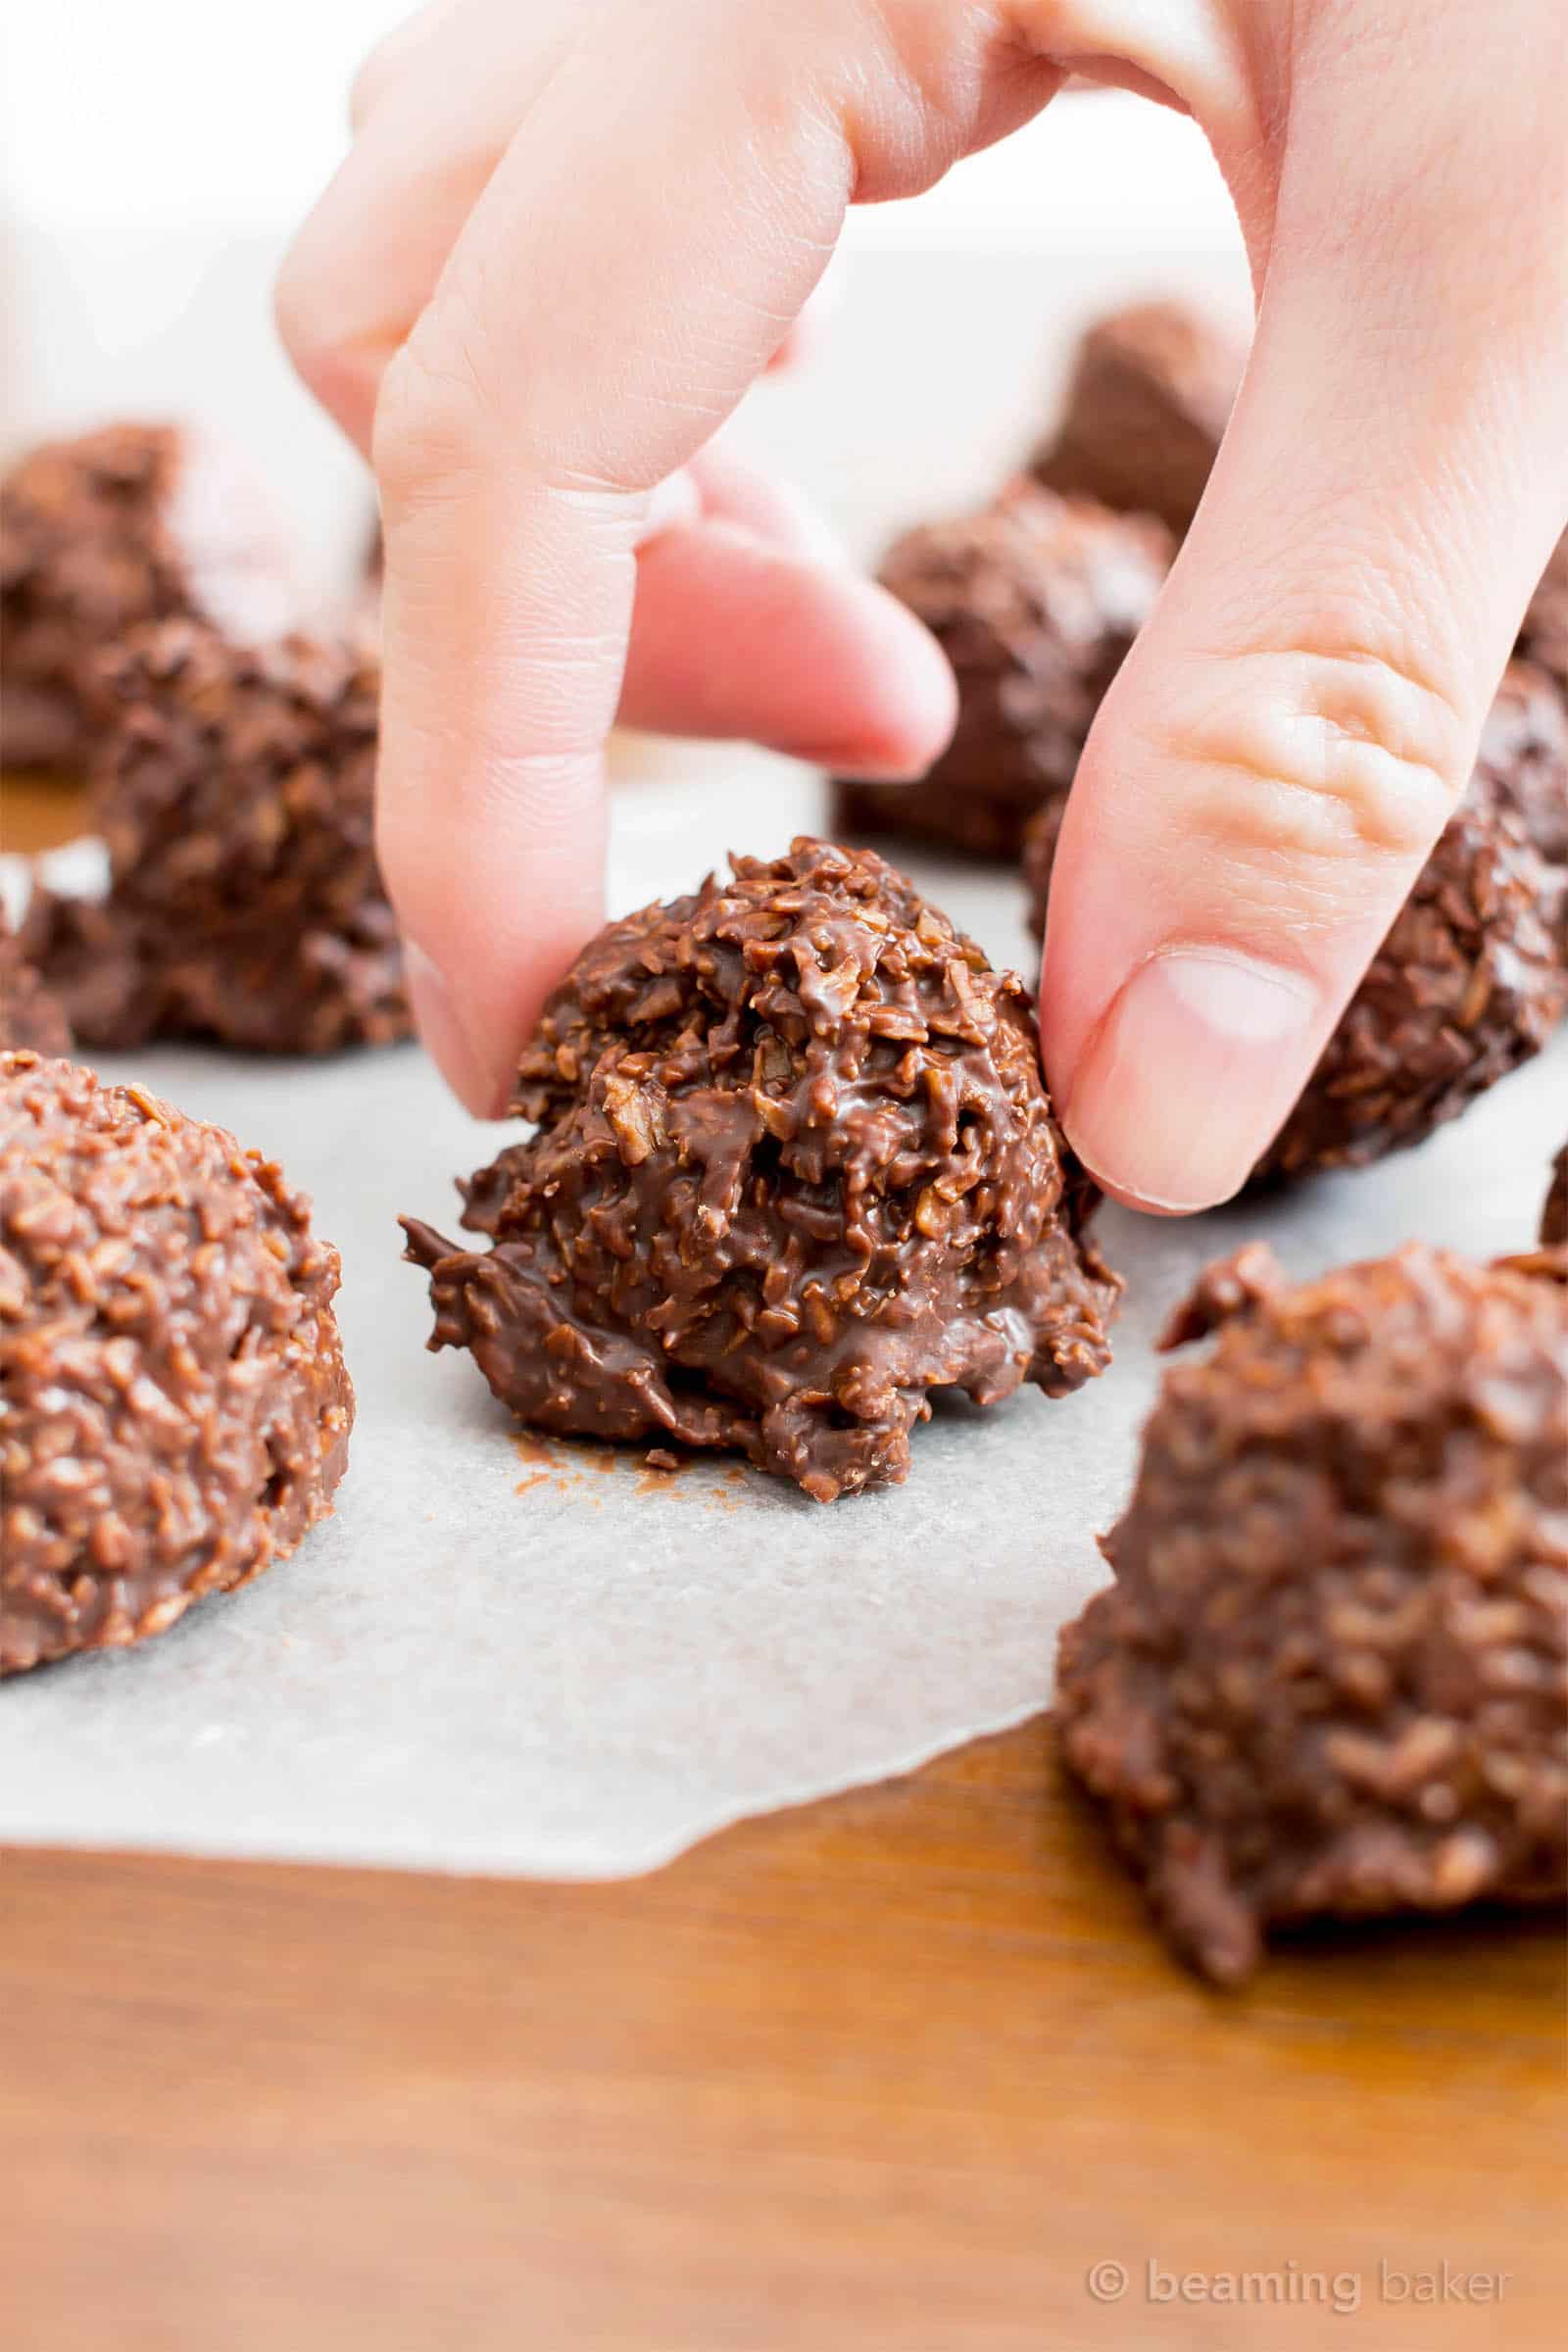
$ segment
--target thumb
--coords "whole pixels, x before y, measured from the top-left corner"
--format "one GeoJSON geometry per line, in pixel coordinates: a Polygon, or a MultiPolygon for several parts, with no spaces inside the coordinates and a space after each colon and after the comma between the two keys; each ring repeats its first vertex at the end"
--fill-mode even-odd
{"type": "Polygon", "coordinates": [[[1568,149],[1560,134],[1560,18],[1552,0],[1505,0],[1510,28],[1462,55],[1422,28],[1474,18],[1467,0],[1399,0],[1411,24],[1388,77],[1367,72],[1366,48],[1343,37],[1354,6],[1317,12],[1320,53],[1293,59],[1271,185],[1250,157],[1234,173],[1262,297],[1250,369],[1205,498],[1159,604],[1108,696],[1079,767],[1056,857],[1041,997],[1047,1069],[1073,1147],[1108,1190],[1135,1204],[1174,1211],[1204,1208],[1237,1191],[1291,1107],[1469,778],[1484,717],[1533,586],[1568,512],[1568,149]]]}

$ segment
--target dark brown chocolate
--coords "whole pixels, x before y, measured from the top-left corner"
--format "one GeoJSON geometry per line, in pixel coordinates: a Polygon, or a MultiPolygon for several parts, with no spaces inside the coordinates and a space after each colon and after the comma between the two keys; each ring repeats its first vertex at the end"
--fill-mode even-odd
{"type": "Polygon", "coordinates": [[[16,1672],[74,1651],[127,1644],[168,1629],[196,1598],[240,1585],[287,1553],[324,1514],[344,1467],[354,1405],[331,1305],[340,1279],[336,1252],[311,1235],[307,1205],[272,1165],[139,1089],[108,1088],[74,1065],[23,1053],[0,1055],[0,1673],[16,1672]]]}
{"type": "Polygon", "coordinates": [[[0,629],[5,645],[5,691],[0,713],[0,759],[6,765],[41,768],[80,778],[99,743],[100,713],[92,678],[95,662],[140,623],[184,613],[250,638],[284,628],[299,602],[298,585],[270,503],[225,452],[178,426],[126,423],[36,448],[0,480],[0,629]]]}
{"type": "Polygon", "coordinates": [[[436,1347],[468,1347],[497,1396],[524,1421],[555,1432],[734,1448],[821,1500],[906,1476],[911,1427],[928,1415],[931,1391],[957,1387],[988,1406],[1028,1381],[1061,1396],[1107,1363],[1106,1327],[1119,1287],[1085,1237],[1095,1192],[1068,1155],[1042,1083],[1028,997],[877,857],[800,839],[785,858],[733,860],[733,878],[611,925],[590,944],[549,1004],[520,1067],[514,1109],[539,1127],[467,1184],[463,1223],[495,1246],[466,1251],[408,1219],[409,1256],[430,1271],[436,1347]]]}
{"type": "Polygon", "coordinates": [[[0,906],[0,1049],[26,1048],[42,1055],[63,1056],[71,1053],[71,1035],[65,1012],[24,954],[4,910],[0,906]]]}
{"type": "Polygon", "coordinates": [[[959,712],[955,739],[922,780],[894,787],[845,779],[838,787],[838,816],[843,829],[920,837],[985,856],[1017,857],[1030,813],[1069,785],[1100,703],[1157,596],[1173,548],[1168,534],[1152,519],[1114,515],[1085,500],[1065,500],[1020,477],[978,514],[914,529],[892,548],[879,577],[933,632],[952,662],[958,685],[959,712]]]}
{"type": "Polygon", "coordinates": [[[313,1054],[402,1039],[412,1031],[398,935],[374,858],[372,812],[380,664],[359,638],[327,642],[295,635],[263,648],[243,648],[195,622],[169,621],[135,633],[98,667],[100,691],[118,714],[104,741],[94,788],[95,822],[108,842],[112,884],[102,904],[39,895],[23,934],[31,956],[64,1001],[75,1035],[92,1047],[124,1049],[161,1035],[209,1038],[251,1051],[313,1054]]]}
{"type": "Polygon", "coordinates": [[[1540,1239],[1544,1247],[1568,1246],[1568,1143],[1554,1161],[1552,1181],[1544,1209],[1540,1239]]]}
{"type": "Polygon", "coordinates": [[[1258,1245],[1207,1275],[1166,1344],[1224,1326],[1209,1357],[1167,1373],[1148,1427],[1131,1506],[1103,1547],[1117,1579],[1061,1636],[1056,1712],[1064,1761],[1099,1798],[1166,1936],[1193,1966],[1225,1983],[1249,1974],[1271,1928],[1313,1917],[1449,1910],[1481,1898],[1526,1902],[1562,1893],[1568,1874],[1568,1259],[1481,1266],[1422,1246],[1296,1286],[1258,1245]]]}
{"type": "MultiPolygon", "coordinates": [[[[1508,670],[1488,721],[1472,782],[1350,1004],[1291,1116],[1256,1170],[1258,1177],[1294,1176],[1328,1167],[1363,1165],[1419,1141],[1542,1049],[1568,1010],[1568,861],[1563,826],[1568,800],[1568,719],[1552,684],[1538,670],[1516,663],[1508,670]]],[[[1067,800],[1063,792],[1039,812],[1026,837],[1023,860],[1035,930],[1042,936],[1059,827],[1067,800]]]]}
{"type": "Polygon", "coordinates": [[[1081,342],[1071,373],[1059,428],[1032,462],[1035,476],[1056,492],[1089,497],[1119,512],[1155,514],[1179,536],[1185,534],[1203,493],[1239,386],[1247,353],[1242,339],[1214,320],[1178,303],[1154,302],[1120,311],[1092,325],[1081,342]]]}

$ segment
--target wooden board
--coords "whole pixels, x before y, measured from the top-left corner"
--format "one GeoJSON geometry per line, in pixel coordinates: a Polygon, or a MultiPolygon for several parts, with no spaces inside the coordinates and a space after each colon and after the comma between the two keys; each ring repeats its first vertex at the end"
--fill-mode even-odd
{"type": "Polygon", "coordinates": [[[734,1829],[649,1880],[576,1887],[14,1851],[0,1855],[0,2334],[11,2352],[426,2352],[430,2346],[965,2352],[1091,2346],[1544,2347],[1554,2340],[1568,2276],[1561,2212],[1565,1966],[1559,1924],[1487,1921],[1310,1938],[1284,1951],[1241,1996],[1210,1993],[1169,1962],[1088,1813],[1060,1785],[1042,1720],[890,1785],[734,1829]],[[1214,2297],[1232,2276],[1245,2304],[1183,2299],[1183,2273],[1214,2297]],[[1123,2265],[1122,2294],[1097,2301],[1089,2272],[1123,2265]],[[1474,2274],[1502,2278],[1499,2308],[1474,2301],[1474,2274]],[[1414,2295],[1448,2264],[1447,2301],[1417,2304],[1414,2295]]]}

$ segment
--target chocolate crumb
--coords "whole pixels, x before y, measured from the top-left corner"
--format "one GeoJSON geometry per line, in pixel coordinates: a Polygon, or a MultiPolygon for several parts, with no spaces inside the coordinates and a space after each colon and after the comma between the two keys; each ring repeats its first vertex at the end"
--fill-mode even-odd
{"type": "Polygon", "coordinates": [[[345,1464],[354,1404],[331,1305],[340,1275],[336,1252],[311,1235],[308,1206],[271,1164],[139,1088],[107,1087],[75,1065],[21,1051],[0,1055],[0,1675],[78,1651],[131,1643],[166,1630],[202,1594],[235,1588],[289,1552],[329,1507],[345,1464]]]}
{"type": "Polygon", "coordinates": [[[1095,1190],[1069,1157],[1043,1086],[1027,994],[876,857],[801,839],[782,859],[734,858],[732,877],[607,927],[551,1000],[521,1063],[514,1109],[539,1127],[467,1183],[463,1223],[494,1246],[467,1251],[408,1218],[409,1258],[430,1272],[436,1347],[468,1347],[497,1396],[523,1421],[561,1432],[735,1449],[822,1501],[907,1475],[910,1428],[928,1415],[930,1391],[955,1385],[992,1405],[1027,1380],[1061,1396],[1103,1369],[1116,1285],[1085,1237],[1095,1190]]]}
{"type": "Polygon", "coordinates": [[[1117,1579],[1061,1635],[1057,1706],[1063,1760],[1097,1797],[1165,1934],[1194,1967],[1226,1984],[1249,1974],[1270,1930],[1312,1917],[1448,1910],[1481,1899],[1530,1903],[1568,1886],[1568,1287],[1526,1259],[1488,1266],[1414,1245],[1388,1258],[1294,1285],[1258,1251],[1208,1273],[1178,1333],[1220,1328],[1209,1356],[1167,1373],[1148,1427],[1131,1505],[1103,1547],[1117,1579]]]}

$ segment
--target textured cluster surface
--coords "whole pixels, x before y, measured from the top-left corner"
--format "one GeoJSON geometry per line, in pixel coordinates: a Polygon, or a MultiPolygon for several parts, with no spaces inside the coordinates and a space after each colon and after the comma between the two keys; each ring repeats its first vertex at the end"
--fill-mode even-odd
{"type": "Polygon", "coordinates": [[[399,940],[375,861],[372,836],[379,663],[358,638],[324,642],[297,635],[248,649],[196,622],[174,619],[137,632],[99,664],[100,691],[114,712],[95,775],[95,821],[107,840],[112,883],[105,902],[39,895],[24,926],[26,949],[65,1003],[75,1036],[91,1046],[122,1049],[161,1035],[206,1037],[254,1051],[319,1053],[401,1038],[411,1031],[399,940]]]}
{"type": "Polygon", "coordinates": [[[1210,1356],[1168,1373],[1147,1430],[1132,1504],[1103,1548],[1117,1578],[1061,1636],[1057,1705],[1064,1760],[1100,1799],[1165,1933],[1189,1961],[1222,1981],[1247,1974],[1270,1926],[1314,1916],[1449,1909],[1479,1898],[1529,1900],[1561,1892],[1568,1875],[1568,1263],[1522,1259],[1488,1268],[1419,1247],[1295,1287],[1257,1245],[1207,1274],[1166,1345],[1226,1325],[1210,1356]]]}
{"type": "Polygon", "coordinates": [[[101,729],[93,672],[97,658],[140,623],[180,614],[201,614],[243,635],[264,636],[285,625],[298,592],[270,507],[223,452],[175,426],[124,423],[40,447],[19,462],[0,483],[0,629],[5,641],[6,689],[0,709],[0,760],[80,776],[90,760],[101,729]]]}
{"type": "Polygon", "coordinates": [[[62,1005],[46,987],[24,952],[4,910],[0,906],[0,1048],[26,1048],[45,1055],[65,1055],[71,1051],[70,1031],[62,1005]]]}
{"type": "Polygon", "coordinates": [[[936,1388],[956,1387],[988,1405],[1028,1380],[1059,1396],[1102,1370],[1116,1286],[1084,1237],[1094,1191],[1069,1159],[1042,1085],[1027,996],[876,857],[802,839],[778,861],[733,860],[733,877],[612,925],[592,942],[553,1000],[521,1065],[515,1108],[539,1127],[466,1186],[465,1225],[492,1239],[489,1250],[465,1251],[409,1220],[410,1255],[430,1271],[436,1345],[468,1347],[496,1394],[524,1420],[551,1430],[735,1448],[820,1499],[906,1476],[910,1433],[936,1388]]]}
{"type": "MultiPolygon", "coordinates": [[[[1548,678],[1517,662],[1506,674],[1489,718],[1472,783],[1337,1028],[1295,1110],[1258,1167],[1258,1176],[1294,1176],[1333,1166],[1365,1164],[1420,1140],[1543,1048],[1568,1009],[1568,712],[1548,678]]],[[[1024,869],[1035,928],[1042,933],[1065,794],[1058,795],[1034,818],[1024,845],[1024,869]]]]}
{"type": "Polygon", "coordinates": [[[1107,316],[1089,329],[1078,349],[1057,432],[1033,460],[1036,476],[1054,491],[1090,497],[1115,510],[1157,514],[1178,536],[1186,532],[1200,500],[1238,389],[1245,361],[1244,344],[1220,324],[1179,304],[1156,301],[1107,316]]]}
{"type": "Polygon", "coordinates": [[[954,741],[924,778],[912,785],[890,787],[846,780],[839,785],[839,813],[845,828],[920,836],[979,854],[1016,856],[1031,812],[1068,787],[1099,705],[1157,596],[1173,548],[1168,533],[1152,518],[1117,515],[1083,499],[1065,499],[1020,478],[978,514],[916,528],[896,544],[881,569],[881,581],[932,630],[954,665],[960,709],[954,741]]]}
{"type": "Polygon", "coordinates": [[[336,1252],[311,1236],[307,1206],[272,1166],[140,1090],[103,1087],[83,1069],[20,1052],[0,1056],[0,1667],[10,1673],[75,1651],[128,1643],[168,1629],[197,1597],[241,1584],[289,1551],[326,1510],[344,1465],[354,1404],[330,1303],[339,1284],[336,1252]]]}

